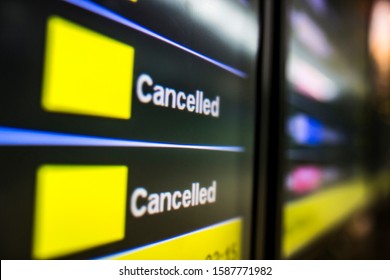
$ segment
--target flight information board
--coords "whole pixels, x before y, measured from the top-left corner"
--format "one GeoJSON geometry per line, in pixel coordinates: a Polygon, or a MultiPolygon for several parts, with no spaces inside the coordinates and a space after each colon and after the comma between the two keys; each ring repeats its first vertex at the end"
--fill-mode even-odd
{"type": "Polygon", "coordinates": [[[370,202],[367,181],[365,177],[367,140],[367,97],[370,91],[370,83],[367,76],[366,33],[365,1],[345,1],[336,3],[331,1],[294,0],[287,5],[287,19],[288,27],[286,72],[285,111],[285,136],[283,197],[282,232],[282,256],[286,258],[298,258],[316,244],[320,244],[323,238],[339,227],[355,213],[370,202]]]}
{"type": "Polygon", "coordinates": [[[1,259],[88,259],[92,258],[127,259],[236,259],[249,257],[253,180],[253,166],[256,63],[258,36],[257,1],[153,1],[133,0],[96,1],[82,0],[48,1],[6,0],[1,3],[1,37],[2,75],[0,104],[1,244],[1,259]]]}

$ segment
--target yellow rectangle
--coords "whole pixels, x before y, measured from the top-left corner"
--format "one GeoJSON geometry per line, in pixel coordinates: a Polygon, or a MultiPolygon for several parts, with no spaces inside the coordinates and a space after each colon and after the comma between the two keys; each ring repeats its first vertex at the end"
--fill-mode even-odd
{"type": "Polygon", "coordinates": [[[152,260],[173,260],[178,259],[182,260],[223,259],[241,259],[241,240],[242,218],[237,218],[228,221],[173,238],[168,240],[115,255],[109,257],[109,259],[126,260],[152,260]]]}
{"type": "Polygon", "coordinates": [[[42,104],[46,111],[125,119],[129,119],[131,115],[131,104],[134,57],[134,48],[97,32],[57,16],[51,16],[48,21],[42,104]]]}
{"type": "Polygon", "coordinates": [[[42,259],[47,259],[59,257],[123,239],[125,235],[125,225],[127,182],[128,171],[126,166],[65,165],[43,165],[38,169],[37,176],[33,246],[33,258],[42,259]]]}

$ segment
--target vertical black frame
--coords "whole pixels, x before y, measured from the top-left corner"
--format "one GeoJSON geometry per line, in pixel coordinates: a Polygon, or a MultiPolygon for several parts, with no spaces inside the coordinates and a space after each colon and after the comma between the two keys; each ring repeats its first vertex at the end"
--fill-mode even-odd
{"type": "Polygon", "coordinates": [[[284,147],[285,91],[284,75],[285,71],[287,33],[286,32],[286,1],[263,0],[260,5],[260,26],[261,38],[258,61],[258,92],[256,121],[257,125],[256,145],[255,184],[254,203],[253,250],[252,259],[281,259],[282,233],[282,212],[284,161],[284,147]]]}

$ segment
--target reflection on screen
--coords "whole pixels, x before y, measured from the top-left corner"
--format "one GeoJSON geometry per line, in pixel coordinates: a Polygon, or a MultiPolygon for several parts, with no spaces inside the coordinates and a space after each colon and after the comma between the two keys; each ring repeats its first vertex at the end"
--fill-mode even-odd
{"type": "Polygon", "coordinates": [[[287,113],[285,130],[287,135],[287,164],[285,174],[285,193],[283,221],[283,242],[282,249],[284,258],[294,256],[344,221],[354,212],[367,203],[368,198],[364,176],[364,118],[365,114],[364,99],[368,91],[368,83],[365,71],[366,67],[365,40],[365,18],[362,9],[356,7],[363,1],[341,1],[337,2],[324,0],[295,0],[288,6],[288,13],[290,32],[286,70],[287,92],[287,113]]]}

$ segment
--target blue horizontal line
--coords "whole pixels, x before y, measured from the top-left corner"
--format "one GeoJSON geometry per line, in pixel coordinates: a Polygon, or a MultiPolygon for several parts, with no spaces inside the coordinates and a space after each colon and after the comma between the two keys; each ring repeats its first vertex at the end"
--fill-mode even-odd
{"type": "Polygon", "coordinates": [[[208,57],[193,50],[164,37],[118,14],[96,3],[92,2],[88,0],[64,0],[64,1],[89,11],[111,20],[141,32],[162,41],[198,57],[221,68],[242,78],[247,78],[247,73],[208,57]]]}
{"type": "Polygon", "coordinates": [[[190,145],[154,142],[136,141],[131,140],[110,138],[80,135],[52,132],[8,127],[0,126],[0,146],[58,146],[105,147],[129,147],[152,148],[190,149],[231,152],[239,153],[244,151],[244,147],[234,146],[220,146],[198,145],[190,145]]]}

